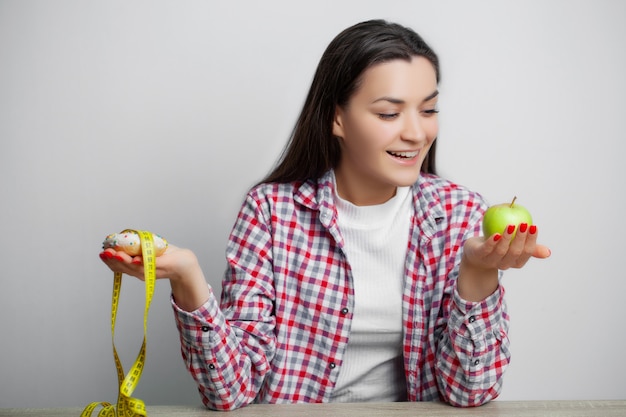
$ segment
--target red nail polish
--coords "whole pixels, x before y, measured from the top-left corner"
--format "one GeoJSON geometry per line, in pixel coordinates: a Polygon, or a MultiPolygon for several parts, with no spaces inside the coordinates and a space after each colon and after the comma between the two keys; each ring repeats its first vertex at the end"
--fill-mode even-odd
{"type": "Polygon", "coordinates": [[[514,225],[509,225],[507,228],[507,233],[509,234],[513,234],[515,231],[516,226],[514,225]]]}
{"type": "Polygon", "coordinates": [[[537,226],[535,225],[531,225],[529,229],[529,233],[534,235],[537,231],[537,226]]]}
{"type": "Polygon", "coordinates": [[[502,237],[502,235],[498,234],[494,234],[493,238],[495,242],[499,241],[502,237]]]}
{"type": "Polygon", "coordinates": [[[112,258],[114,256],[109,252],[102,252],[100,255],[103,260],[108,260],[112,258]]]}
{"type": "Polygon", "coordinates": [[[125,261],[123,257],[121,255],[118,255],[114,256],[115,259],[119,261],[123,262],[125,261]]]}
{"type": "Polygon", "coordinates": [[[522,233],[526,232],[527,228],[528,228],[528,224],[526,223],[521,223],[519,226],[519,231],[522,233]]]}
{"type": "Polygon", "coordinates": [[[143,264],[142,263],[141,259],[136,259],[132,261],[132,264],[139,265],[143,264]]]}

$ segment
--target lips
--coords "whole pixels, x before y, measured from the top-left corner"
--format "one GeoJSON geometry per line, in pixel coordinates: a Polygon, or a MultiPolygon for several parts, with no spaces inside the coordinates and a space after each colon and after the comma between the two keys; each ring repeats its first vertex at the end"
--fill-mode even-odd
{"type": "Polygon", "coordinates": [[[419,154],[419,151],[387,151],[387,153],[395,157],[405,159],[409,159],[413,158],[419,154]]]}

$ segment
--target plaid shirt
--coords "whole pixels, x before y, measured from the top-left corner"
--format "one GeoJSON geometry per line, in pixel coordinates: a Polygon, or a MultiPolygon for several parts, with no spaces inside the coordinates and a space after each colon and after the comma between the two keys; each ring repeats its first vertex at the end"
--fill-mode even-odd
{"type": "MultiPolygon", "coordinates": [[[[199,388],[204,404],[211,409],[230,410],[251,403],[328,402],[340,372],[343,355],[349,338],[354,298],[350,266],[342,249],[344,240],[338,227],[331,175],[327,173],[316,182],[259,185],[249,192],[231,233],[226,252],[228,266],[224,277],[220,304],[213,293],[208,301],[195,312],[183,312],[172,299],[184,359],[199,388]]],[[[495,398],[500,391],[502,375],[509,362],[508,319],[501,286],[483,302],[468,302],[459,297],[456,285],[463,243],[468,238],[479,234],[481,219],[487,205],[479,195],[436,176],[422,174],[413,187],[414,209],[405,265],[406,273],[402,302],[404,335],[403,340],[404,363],[408,401],[444,401],[456,406],[478,406],[495,398]]]]}

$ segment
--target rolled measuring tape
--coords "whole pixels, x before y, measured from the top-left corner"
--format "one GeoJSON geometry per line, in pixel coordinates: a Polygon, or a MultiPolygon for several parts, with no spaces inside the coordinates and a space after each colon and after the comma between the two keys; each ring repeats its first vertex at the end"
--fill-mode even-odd
{"type": "Polygon", "coordinates": [[[145,302],[143,326],[143,341],[137,358],[129,371],[126,375],[115,346],[115,326],[121,286],[122,273],[114,273],[111,315],[111,329],[113,352],[118,380],[118,399],[115,405],[108,402],[94,402],[86,406],[80,417],[90,417],[97,407],[102,407],[97,416],[101,417],[140,416],[148,416],[144,401],[130,396],[139,382],[145,364],[147,340],[147,325],[149,308],[154,292],[156,277],[156,257],[160,256],[167,248],[167,241],[159,236],[146,231],[127,229],[120,233],[107,236],[103,244],[103,249],[112,248],[118,251],[123,251],[133,256],[141,254],[143,259],[145,284],[145,302]]]}

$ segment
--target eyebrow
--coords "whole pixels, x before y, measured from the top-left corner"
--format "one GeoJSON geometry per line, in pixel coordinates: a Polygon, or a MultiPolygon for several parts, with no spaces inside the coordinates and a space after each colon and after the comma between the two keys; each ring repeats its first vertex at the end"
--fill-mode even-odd
{"type": "MultiPolygon", "coordinates": [[[[381,101],[385,101],[389,102],[393,104],[401,104],[405,103],[405,101],[401,99],[396,98],[387,96],[383,96],[373,101],[372,103],[380,102],[381,101]]],[[[430,94],[422,100],[422,102],[426,102],[431,100],[438,96],[439,92],[440,91],[436,90],[430,94]]]]}

